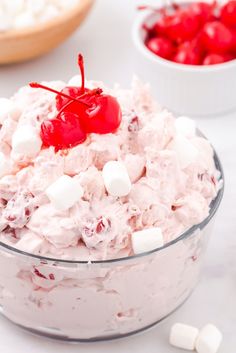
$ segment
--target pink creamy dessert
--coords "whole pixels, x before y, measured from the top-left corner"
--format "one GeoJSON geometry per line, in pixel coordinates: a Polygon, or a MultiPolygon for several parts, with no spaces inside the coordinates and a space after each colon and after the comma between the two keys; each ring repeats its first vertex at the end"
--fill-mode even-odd
{"type": "MultiPolygon", "coordinates": [[[[174,310],[189,296],[197,281],[211,224],[210,220],[218,207],[222,194],[222,187],[220,164],[209,142],[197,133],[193,121],[183,117],[176,119],[166,110],[159,107],[150,96],[148,87],[135,79],[131,91],[118,88],[109,89],[100,82],[88,81],[85,86],[92,89],[97,87],[117,98],[122,110],[122,121],[115,133],[103,134],[89,134],[84,142],[72,148],[55,152],[54,148],[43,146],[40,136],[40,126],[47,119],[54,118],[56,114],[55,94],[27,86],[20,89],[10,100],[0,99],[0,303],[4,315],[19,325],[35,332],[54,337],[70,340],[91,340],[117,337],[138,331],[157,322],[174,310]],[[112,196],[106,188],[103,169],[109,161],[120,161],[129,177],[130,189],[125,196],[112,196]],[[64,175],[70,177],[82,191],[72,206],[62,209],[57,207],[50,197],[49,188],[64,175]],[[140,230],[139,237],[145,237],[146,230],[154,229],[160,233],[164,244],[157,246],[135,242],[134,234],[140,230]],[[16,134],[28,136],[28,129],[34,132],[33,148],[25,151],[16,134]]],[[[67,85],[63,81],[47,82],[48,86],[60,91],[67,85]]],[[[70,79],[69,85],[80,86],[80,75],[70,79]]]]}

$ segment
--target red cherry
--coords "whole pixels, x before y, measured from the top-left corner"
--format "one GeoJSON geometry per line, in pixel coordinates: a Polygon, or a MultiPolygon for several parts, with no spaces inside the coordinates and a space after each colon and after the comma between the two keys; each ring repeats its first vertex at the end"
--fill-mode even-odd
{"type": "Polygon", "coordinates": [[[87,133],[94,133],[103,134],[115,132],[120,125],[122,117],[122,114],[120,106],[117,100],[112,96],[104,94],[98,94],[90,96],[88,95],[80,100],[85,103],[91,107],[87,107],[84,114],[80,116],[84,126],[87,133]]]}
{"type": "Polygon", "coordinates": [[[62,107],[55,119],[49,120],[44,122],[41,127],[41,136],[45,146],[54,146],[56,150],[72,147],[82,143],[86,138],[86,133],[95,133],[104,134],[114,132],[119,126],[121,122],[122,114],[120,106],[116,98],[106,94],[103,94],[100,88],[89,90],[84,87],[84,73],[83,58],[80,54],[79,59],[79,65],[81,70],[82,84],[78,89],[73,87],[66,87],[64,91],[60,92],[53,89],[37,83],[32,83],[29,85],[33,88],[41,88],[56,93],[57,97],[58,108],[62,107]]]}
{"type": "Polygon", "coordinates": [[[77,115],[72,113],[67,112],[63,112],[56,118],[51,120],[47,120],[42,123],[41,128],[41,138],[43,142],[44,146],[48,147],[50,146],[54,146],[56,151],[73,147],[85,141],[86,139],[86,134],[77,115]]]}
{"type": "Polygon", "coordinates": [[[173,15],[167,16],[157,23],[157,32],[158,30],[158,25],[162,24],[159,29],[162,33],[170,39],[178,43],[193,39],[197,33],[200,25],[198,17],[193,13],[186,9],[178,9],[173,15]]]}
{"type": "Polygon", "coordinates": [[[236,28],[235,30],[231,30],[232,36],[233,36],[232,45],[232,51],[235,55],[236,53],[236,28]]]}
{"type": "Polygon", "coordinates": [[[212,65],[226,62],[232,60],[234,58],[233,55],[227,54],[209,54],[204,58],[203,63],[203,65],[212,65]]]}
{"type": "Polygon", "coordinates": [[[147,48],[153,52],[155,54],[163,58],[168,59],[172,56],[174,51],[174,47],[172,43],[169,39],[162,37],[150,38],[146,43],[147,48]]]}
{"type": "Polygon", "coordinates": [[[193,42],[186,42],[184,43],[180,46],[179,47],[175,55],[172,60],[175,62],[182,64],[195,65],[199,65],[201,62],[201,51],[200,51],[198,46],[196,46],[195,41],[193,42]]]}
{"type": "Polygon", "coordinates": [[[232,0],[228,2],[222,7],[221,12],[220,18],[223,23],[227,26],[236,28],[236,0],[232,0]]]}
{"type": "MultiPolygon", "coordinates": [[[[81,87],[72,87],[68,86],[64,88],[63,88],[61,92],[59,93],[62,93],[70,97],[66,98],[66,97],[59,94],[57,94],[56,99],[56,107],[59,112],[66,104],[70,102],[72,97],[75,98],[79,97],[80,96],[84,93],[81,87]]],[[[88,90],[89,89],[85,89],[87,93],[88,90]]]]}
{"type": "Polygon", "coordinates": [[[207,51],[213,53],[225,53],[231,49],[233,44],[233,36],[230,30],[222,23],[217,21],[213,21],[213,22],[206,23],[203,28],[203,30],[201,36],[202,43],[207,51]]]}
{"type": "Polygon", "coordinates": [[[213,13],[216,6],[216,2],[214,2],[211,4],[203,2],[198,2],[191,4],[189,7],[189,11],[190,11],[196,15],[198,16],[200,24],[202,25],[206,23],[208,21],[210,21],[214,19],[214,13],[213,13]]]}

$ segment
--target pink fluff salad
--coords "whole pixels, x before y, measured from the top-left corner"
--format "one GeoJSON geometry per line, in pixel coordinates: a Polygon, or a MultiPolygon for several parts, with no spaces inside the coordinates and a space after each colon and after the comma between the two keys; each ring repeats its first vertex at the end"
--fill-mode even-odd
{"type": "MultiPolygon", "coordinates": [[[[107,88],[100,82],[88,81],[86,86],[90,88],[100,87],[117,98],[121,106],[123,115],[121,125],[116,133],[104,135],[94,134],[89,135],[86,142],[68,150],[55,153],[53,148],[42,148],[38,154],[33,156],[15,155],[12,150],[12,136],[18,127],[25,124],[34,126],[39,132],[41,123],[46,119],[56,117],[55,94],[38,89],[33,89],[27,86],[21,88],[11,99],[16,108],[14,113],[0,117],[0,152],[9,160],[9,172],[0,176],[0,241],[26,252],[59,259],[87,261],[113,259],[133,255],[131,237],[133,232],[153,227],[161,227],[165,244],[176,238],[190,227],[203,221],[209,215],[209,206],[220,188],[219,173],[215,167],[212,148],[209,142],[195,133],[183,137],[176,129],[176,120],[171,113],[157,105],[153,100],[149,92],[148,86],[134,79],[131,90],[126,90],[116,87],[111,90],[107,88]],[[63,174],[76,177],[85,191],[81,200],[65,212],[54,209],[44,191],[63,174]],[[102,177],[103,165],[110,160],[124,161],[133,187],[129,195],[124,197],[114,197],[107,194],[102,177]],[[198,152],[191,161],[182,147],[182,139],[188,142],[198,152]]],[[[55,81],[46,84],[59,90],[66,86],[65,82],[55,81]]],[[[71,82],[79,81],[80,77],[74,77],[71,82]]]]}

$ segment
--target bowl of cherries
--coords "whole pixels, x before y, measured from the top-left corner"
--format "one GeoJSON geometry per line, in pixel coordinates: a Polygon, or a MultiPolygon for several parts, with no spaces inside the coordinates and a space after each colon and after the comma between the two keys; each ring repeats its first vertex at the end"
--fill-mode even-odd
{"type": "Polygon", "coordinates": [[[215,1],[210,3],[202,2],[191,2],[178,4],[174,3],[170,6],[157,8],[148,6],[139,6],[139,13],[133,27],[133,40],[139,54],[136,61],[138,75],[143,79],[149,81],[160,103],[177,113],[188,114],[193,116],[222,114],[236,109],[236,0],[230,0],[221,5],[215,1]]]}

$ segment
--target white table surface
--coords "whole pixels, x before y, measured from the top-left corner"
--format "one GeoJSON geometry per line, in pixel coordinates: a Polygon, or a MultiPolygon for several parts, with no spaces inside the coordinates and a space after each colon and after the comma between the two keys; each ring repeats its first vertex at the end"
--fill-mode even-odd
{"type": "MultiPolygon", "coordinates": [[[[208,322],[214,323],[223,331],[224,340],[219,353],[236,353],[236,347],[236,205],[236,157],[236,112],[226,116],[197,119],[199,126],[210,139],[216,148],[222,160],[226,177],[226,187],[224,199],[217,218],[214,231],[208,250],[203,276],[199,285],[187,303],[170,317],[149,331],[126,339],[111,342],[88,344],[70,345],[33,336],[20,330],[4,318],[0,317],[0,352],[9,353],[71,353],[75,352],[86,353],[114,353],[118,352],[127,353],[131,352],[140,353],[167,353],[182,352],[168,345],[168,335],[171,324],[177,321],[188,323],[200,327],[208,322]]],[[[135,59],[135,54],[130,36],[130,31],[135,12],[136,5],[148,1],[122,0],[97,0],[96,5],[87,21],[76,34],[57,50],[41,58],[31,62],[18,65],[0,68],[0,96],[10,96],[20,87],[30,81],[61,79],[67,80],[78,71],[76,67],[76,56],[78,51],[83,52],[86,62],[87,78],[100,79],[110,84],[118,82],[127,87],[131,80],[133,73],[133,63],[135,59]]]]}

